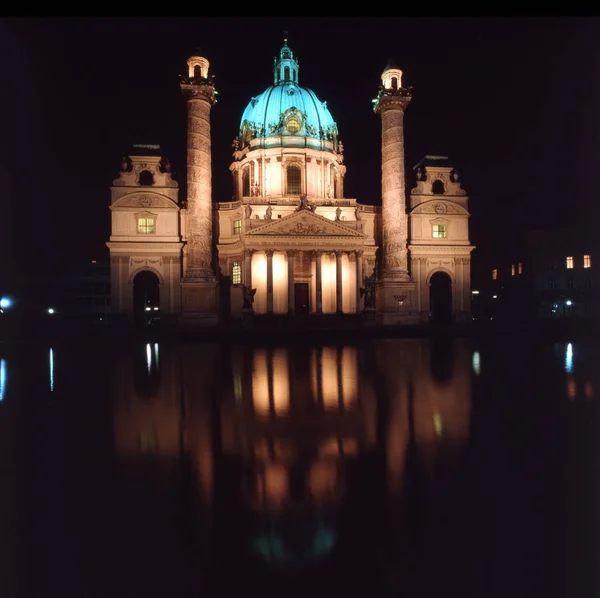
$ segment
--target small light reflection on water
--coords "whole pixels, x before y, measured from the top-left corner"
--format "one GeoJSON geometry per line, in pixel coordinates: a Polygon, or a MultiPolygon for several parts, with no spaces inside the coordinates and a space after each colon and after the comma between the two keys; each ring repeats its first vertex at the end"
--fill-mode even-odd
{"type": "Polygon", "coordinates": [[[5,359],[0,359],[0,402],[4,400],[5,395],[6,391],[7,379],[7,365],[5,359]]]}
{"type": "Polygon", "coordinates": [[[481,371],[481,361],[480,354],[478,351],[474,351],[472,357],[472,365],[474,373],[478,376],[480,375],[481,371]]]}
{"type": "Polygon", "coordinates": [[[50,347],[49,352],[49,377],[50,391],[53,392],[54,390],[54,354],[53,349],[54,348],[50,347]]]}
{"type": "Polygon", "coordinates": [[[565,352],[565,371],[568,373],[572,373],[573,369],[573,347],[571,343],[568,343],[565,352]]]}
{"type": "Polygon", "coordinates": [[[575,380],[573,376],[569,376],[567,380],[567,395],[569,399],[570,400],[574,400],[576,396],[576,384],[575,380]]]}
{"type": "Polygon", "coordinates": [[[151,347],[149,343],[146,345],[146,349],[147,365],[148,373],[151,373],[152,360],[152,356],[151,347]]]}

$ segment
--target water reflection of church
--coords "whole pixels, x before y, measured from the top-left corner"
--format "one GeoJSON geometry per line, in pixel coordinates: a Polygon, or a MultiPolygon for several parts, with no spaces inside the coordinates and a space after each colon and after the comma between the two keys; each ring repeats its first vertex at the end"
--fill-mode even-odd
{"type": "Polygon", "coordinates": [[[464,345],[441,349],[441,356],[424,340],[382,340],[364,346],[280,347],[238,346],[222,355],[212,345],[188,345],[177,347],[151,343],[134,349],[133,361],[120,358],[115,361],[114,418],[116,452],[126,466],[150,462],[168,469],[185,457],[191,460],[201,502],[210,508],[224,500],[236,499],[256,521],[253,549],[269,561],[281,557],[286,540],[286,520],[308,517],[314,525],[314,534],[296,554],[313,557],[333,550],[337,540],[335,510],[354,495],[366,492],[360,472],[372,467],[384,473],[388,496],[401,493],[411,443],[419,450],[427,476],[434,476],[447,450],[462,446],[468,437],[470,413],[470,354],[464,345]],[[282,529],[273,537],[273,525],[282,529]],[[270,533],[264,532],[265,516],[270,533]]]}

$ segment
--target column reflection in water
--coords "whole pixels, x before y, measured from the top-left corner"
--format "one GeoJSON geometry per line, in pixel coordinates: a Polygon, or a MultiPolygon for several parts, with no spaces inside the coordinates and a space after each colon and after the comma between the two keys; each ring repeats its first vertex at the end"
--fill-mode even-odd
{"type": "Polygon", "coordinates": [[[282,417],[288,413],[290,404],[290,386],[287,351],[283,349],[266,349],[260,348],[255,350],[254,357],[252,383],[252,392],[254,408],[257,415],[261,417],[267,417],[271,414],[282,417]]]}
{"type": "Polygon", "coordinates": [[[209,347],[186,345],[180,346],[160,345],[160,362],[158,343],[147,343],[125,352],[115,360],[114,393],[114,435],[116,451],[122,463],[133,472],[139,464],[156,463],[166,472],[170,469],[180,471],[183,460],[187,459],[191,462],[200,492],[207,501],[212,498],[212,464],[213,460],[211,427],[210,398],[211,380],[215,378],[214,365],[214,351],[209,347]]]}
{"type": "Polygon", "coordinates": [[[315,403],[322,404],[325,410],[349,409],[356,403],[358,394],[358,382],[357,349],[353,346],[327,346],[313,349],[311,355],[311,387],[315,403]]]}
{"type": "Polygon", "coordinates": [[[386,444],[387,478],[389,491],[393,494],[401,493],[407,461],[410,457],[408,449],[412,444],[418,454],[428,476],[434,475],[434,464],[442,462],[445,454],[456,456],[456,448],[466,444],[469,434],[471,403],[471,391],[470,372],[472,365],[472,353],[466,343],[459,340],[448,343],[417,339],[389,340],[379,341],[377,348],[377,363],[385,386],[388,405],[386,444]]]}

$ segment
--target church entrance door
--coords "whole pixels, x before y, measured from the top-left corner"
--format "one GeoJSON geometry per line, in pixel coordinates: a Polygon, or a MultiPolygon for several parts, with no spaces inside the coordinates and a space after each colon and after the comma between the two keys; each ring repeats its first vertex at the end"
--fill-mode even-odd
{"type": "Polygon", "coordinates": [[[308,283],[294,283],[295,301],[295,313],[298,315],[309,314],[309,287],[308,283]]]}
{"type": "Polygon", "coordinates": [[[137,324],[144,325],[152,324],[158,321],[160,316],[159,287],[159,279],[152,271],[141,271],[135,277],[133,282],[134,286],[133,299],[134,317],[137,324]]]}
{"type": "Polygon", "coordinates": [[[452,322],[452,283],[449,275],[444,272],[435,272],[430,279],[430,322],[437,324],[447,324],[452,322]]]}

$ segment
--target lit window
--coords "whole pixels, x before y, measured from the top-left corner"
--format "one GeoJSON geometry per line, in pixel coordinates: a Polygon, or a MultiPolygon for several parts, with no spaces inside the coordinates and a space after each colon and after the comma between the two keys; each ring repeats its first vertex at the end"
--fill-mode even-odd
{"type": "Polygon", "coordinates": [[[235,220],[233,224],[233,230],[234,234],[240,234],[241,232],[242,224],[241,220],[235,220]]]}
{"type": "Polygon", "coordinates": [[[288,132],[293,134],[298,132],[300,130],[301,126],[299,119],[295,116],[291,116],[287,121],[286,126],[288,132]]]}
{"type": "Polygon", "coordinates": [[[234,261],[232,267],[232,283],[233,285],[237,285],[241,284],[241,262],[237,261],[234,261]]]}
{"type": "Polygon", "coordinates": [[[138,233],[143,234],[150,234],[154,233],[154,218],[148,218],[144,217],[142,218],[138,218],[138,233]]]}
{"type": "Polygon", "coordinates": [[[523,273],[523,270],[522,263],[518,263],[518,270],[517,270],[519,275],[523,273]]]}
{"type": "Polygon", "coordinates": [[[568,256],[567,258],[566,256],[566,268],[568,269],[572,269],[574,266],[574,260],[572,256],[568,256]]]}
{"type": "Polygon", "coordinates": [[[492,279],[495,280],[497,279],[497,269],[493,269],[492,272],[492,279]]]}
{"type": "Polygon", "coordinates": [[[299,165],[294,164],[287,167],[287,194],[301,194],[301,169],[299,165]]]}
{"type": "Polygon", "coordinates": [[[511,275],[514,276],[515,274],[515,266],[513,263],[511,266],[511,275]]]}
{"type": "Polygon", "coordinates": [[[444,224],[434,224],[433,227],[433,232],[432,234],[433,238],[446,238],[447,235],[446,230],[446,225],[444,224]]]}
{"type": "Polygon", "coordinates": [[[591,266],[591,256],[588,254],[587,254],[583,256],[583,267],[586,268],[590,268],[591,266]]]}

